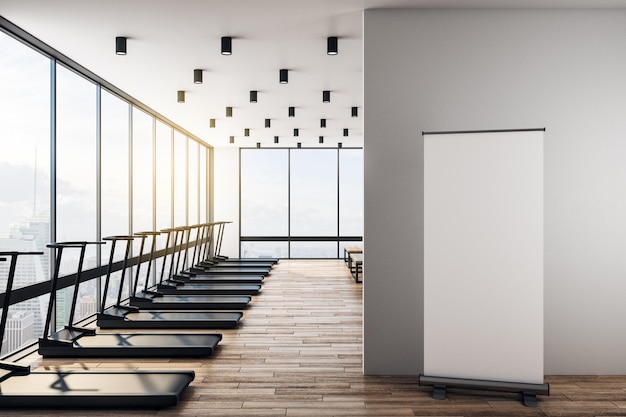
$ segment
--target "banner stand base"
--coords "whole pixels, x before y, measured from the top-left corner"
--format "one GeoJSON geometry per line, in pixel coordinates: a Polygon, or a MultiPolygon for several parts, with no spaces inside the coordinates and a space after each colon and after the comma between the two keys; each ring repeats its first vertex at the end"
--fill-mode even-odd
{"type": "Polygon", "coordinates": [[[430,376],[419,374],[419,386],[433,386],[432,398],[439,400],[445,400],[448,388],[506,392],[521,394],[523,404],[528,407],[537,407],[538,403],[537,399],[537,395],[550,395],[549,384],[537,384],[509,382],[467,379],[430,376]]]}

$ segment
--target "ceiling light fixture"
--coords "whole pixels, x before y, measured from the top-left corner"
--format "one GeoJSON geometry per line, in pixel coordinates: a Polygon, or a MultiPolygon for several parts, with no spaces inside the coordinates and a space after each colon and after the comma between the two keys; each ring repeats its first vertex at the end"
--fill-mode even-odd
{"type": "Polygon", "coordinates": [[[216,119],[210,119],[210,128],[215,128],[216,123],[216,119]]]}
{"type": "Polygon", "coordinates": [[[244,131],[244,135],[245,137],[249,137],[250,135],[250,130],[249,128],[245,128],[244,131]]]}
{"type": "Polygon", "coordinates": [[[297,148],[301,148],[301,142],[298,142],[297,144],[297,148]]]}
{"type": "Polygon", "coordinates": [[[257,103],[257,91],[255,90],[251,90],[250,93],[250,103],[257,103]]]}
{"type": "Polygon", "coordinates": [[[221,40],[221,54],[224,55],[231,55],[232,53],[232,38],[230,37],[222,37],[221,40]]]}
{"type": "Polygon", "coordinates": [[[265,119],[265,128],[270,128],[271,126],[271,119],[265,119]]]}
{"type": "Polygon", "coordinates": [[[339,142],[338,144],[338,148],[340,148],[341,150],[342,146],[342,142],[339,142]]]}
{"type": "Polygon", "coordinates": [[[194,69],[194,83],[197,84],[202,84],[203,82],[203,73],[202,69],[194,69]]]}
{"type": "Polygon", "coordinates": [[[343,136],[345,137],[349,136],[349,129],[345,128],[343,130],[343,136]]]}
{"type": "Polygon", "coordinates": [[[358,107],[352,107],[351,110],[351,117],[358,117],[358,107]]]}
{"type": "Polygon", "coordinates": [[[277,144],[279,143],[279,136],[274,136],[274,143],[277,144]]]}
{"type": "Polygon", "coordinates": [[[127,38],[125,37],[116,37],[116,54],[119,55],[126,55],[127,53],[127,38]]]}
{"type": "Polygon", "coordinates": [[[279,80],[280,84],[287,84],[288,82],[288,69],[280,69],[279,74],[279,80]]]}
{"type": "Polygon", "coordinates": [[[291,117],[295,117],[295,107],[289,107],[288,112],[288,116],[291,117]]]}
{"type": "Polygon", "coordinates": [[[319,143],[322,144],[324,143],[324,138],[323,136],[319,136],[319,143]]]}
{"type": "Polygon", "coordinates": [[[229,137],[229,141],[232,145],[235,141],[235,140],[234,136],[231,136],[229,137]]]}
{"type": "Polygon", "coordinates": [[[178,91],[177,92],[177,102],[180,103],[184,103],[185,101],[185,91],[180,90],[178,91]]]}
{"type": "Polygon", "coordinates": [[[322,118],[321,120],[320,118],[320,127],[322,128],[326,128],[326,119],[322,118]]]}
{"type": "Polygon", "coordinates": [[[323,95],[322,102],[325,103],[330,103],[330,91],[326,90],[323,91],[323,95]]]}
{"type": "Polygon", "coordinates": [[[233,109],[232,107],[226,107],[226,117],[232,117],[233,109]]]}
{"type": "Polygon", "coordinates": [[[338,39],[336,36],[332,36],[327,38],[327,54],[330,55],[337,55],[338,53],[338,39]]]}
{"type": "Polygon", "coordinates": [[[261,148],[261,143],[259,142],[257,142],[256,145],[257,148],[261,148]]]}
{"type": "Polygon", "coordinates": [[[299,135],[299,130],[298,128],[294,128],[293,132],[293,136],[296,137],[300,136],[299,135]]]}

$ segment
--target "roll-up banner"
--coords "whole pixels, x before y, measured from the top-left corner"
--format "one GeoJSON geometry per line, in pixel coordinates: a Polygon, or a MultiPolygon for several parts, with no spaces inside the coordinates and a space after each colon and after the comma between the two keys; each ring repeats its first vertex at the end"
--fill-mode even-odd
{"type": "Polygon", "coordinates": [[[424,132],[424,375],[479,380],[542,384],[544,376],[543,343],[543,153],[544,129],[524,129],[520,130],[460,132],[424,132]]]}

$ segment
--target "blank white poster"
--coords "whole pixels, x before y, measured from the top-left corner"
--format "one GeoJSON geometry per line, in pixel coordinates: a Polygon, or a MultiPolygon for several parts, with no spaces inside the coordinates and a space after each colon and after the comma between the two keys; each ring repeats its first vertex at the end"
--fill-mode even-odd
{"type": "Polygon", "coordinates": [[[543,384],[543,131],[493,132],[424,134],[424,304],[425,308],[424,339],[424,374],[429,376],[543,384]]]}

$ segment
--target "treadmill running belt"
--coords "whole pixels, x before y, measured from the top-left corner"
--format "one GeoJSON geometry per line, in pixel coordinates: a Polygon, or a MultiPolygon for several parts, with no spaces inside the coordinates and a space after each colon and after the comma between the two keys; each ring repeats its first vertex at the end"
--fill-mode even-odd
{"type": "Polygon", "coordinates": [[[84,408],[118,408],[139,407],[158,408],[176,405],[181,394],[194,378],[194,371],[144,371],[122,372],[65,371],[55,372],[35,372],[22,376],[13,376],[0,383],[0,407],[57,408],[79,407],[84,408]]]}
{"type": "Polygon", "coordinates": [[[44,347],[41,343],[38,352],[45,357],[171,357],[208,356],[212,354],[221,339],[221,334],[173,334],[169,333],[157,334],[115,334],[99,333],[99,334],[80,337],[71,343],[61,344],[47,343],[44,347]]]}
{"type": "Polygon", "coordinates": [[[105,314],[99,313],[97,321],[98,326],[104,329],[129,328],[160,329],[214,329],[233,328],[237,326],[244,313],[237,312],[170,311],[142,311],[138,312],[128,312],[122,315],[105,314]]]}
{"type": "Polygon", "coordinates": [[[188,296],[184,291],[176,292],[172,294],[153,297],[131,297],[130,304],[140,309],[151,308],[162,310],[212,310],[216,309],[223,310],[242,310],[247,308],[251,299],[250,296],[233,296],[227,295],[223,296],[205,295],[201,295],[197,290],[190,292],[188,296]]]}

